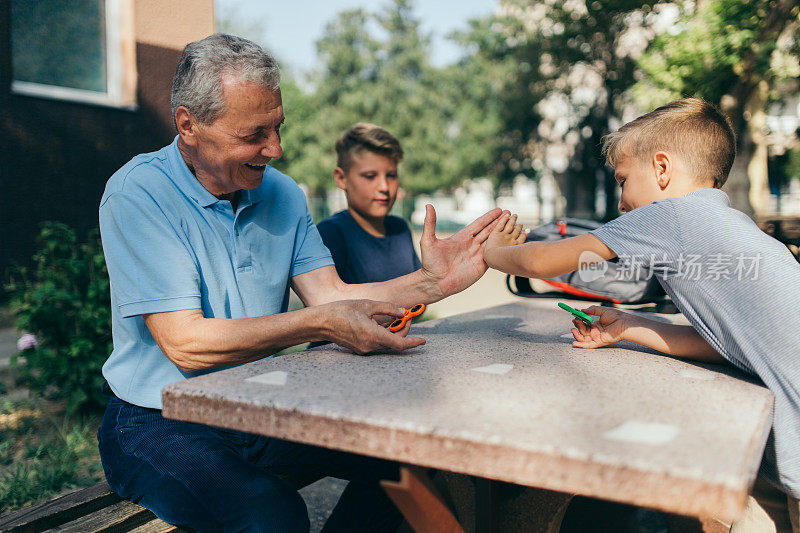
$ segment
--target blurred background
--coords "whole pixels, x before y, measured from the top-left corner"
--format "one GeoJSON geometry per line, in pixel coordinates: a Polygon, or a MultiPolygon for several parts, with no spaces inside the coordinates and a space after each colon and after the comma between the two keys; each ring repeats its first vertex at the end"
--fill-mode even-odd
{"type": "MultiPolygon", "coordinates": [[[[292,0],[0,0],[0,514],[103,480],[95,436],[103,406],[101,366],[111,349],[108,279],[96,229],[98,204],[108,177],[135,155],[160,149],[175,137],[169,102],[172,77],[183,46],[219,30],[252,39],[276,56],[283,70],[282,93],[287,120],[283,133],[284,157],[273,164],[301,184],[316,222],[346,206],[343,194],[333,186],[334,142],[343,129],[360,120],[388,128],[401,142],[406,155],[400,169],[402,193],[393,210],[419,232],[426,202],[437,206],[439,234],[455,230],[496,205],[514,211],[529,227],[571,216],[602,221],[617,217],[618,187],[600,155],[601,137],[637,116],[673,99],[695,95],[719,105],[732,121],[738,137],[738,156],[725,189],[733,203],[796,253],[800,244],[800,8],[795,0],[706,0],[663,2],[616,0],[292,0]]],[[[502,274],[492,270],[471,288],[432,306],[426,315],[440,317],[512,301],[502,274]]],[[[313,523],[321,524],[335,492],[326,488],[313,506],[313,523]]]]}
{"type": "Polygon", "coordinates": [[[601,137],[641,113],[680,96],[698,96],[718,104],[731,118],[739,136],[739,156],[726,188],[735,206],[764,223],[800,216],[798,13],[796,2],[784,0],[707,0],[675,2],[470,0],[466,1],[390,0],[378,3],[356,0],[273,2],[250,0],[3,0],[0,4],[0,206],[0,272],[30,261],[41,221],[58,219],[82,235],[97,225],[96,210],[106,179],[133,155],[165,146],[174,135],[169,106],[170,81],[182,46],[216,31],[238,34],[258,42],[278,58],[284,74],[282,86],[287,122],[284,134],[285,156],[274,164],[302,185],[316,220],[345,207],[343,195],[333,187],[334,141],[344,128],[361,119],[389,128],[401,141],[407,155],[400,169],[403,194],[394,211],[419,227],[426,201],[438,207],[441,230],[454,229],[495,205],[515,210],[529,226],[568,216],[606,220],[616,217],[617,187],[599,152],[601,137]]]}

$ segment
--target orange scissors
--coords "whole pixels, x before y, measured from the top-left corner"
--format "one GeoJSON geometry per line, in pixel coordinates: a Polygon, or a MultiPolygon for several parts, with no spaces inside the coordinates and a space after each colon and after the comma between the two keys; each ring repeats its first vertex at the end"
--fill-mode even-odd
{"type": "Polygon", "coordinates": [[[406,311],[406,313],[400,318],[395,320],[390,324],[388,329],[392,332],[397,332],[403,329],[406,323],[414,317],[416,317],[420,315],[424,312],[426,308],[425,304],[418,304],[406,311]]]}

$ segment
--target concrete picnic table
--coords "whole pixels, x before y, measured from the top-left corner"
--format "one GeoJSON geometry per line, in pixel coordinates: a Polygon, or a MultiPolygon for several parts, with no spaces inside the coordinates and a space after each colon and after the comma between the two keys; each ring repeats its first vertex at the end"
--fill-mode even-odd
{"type": "MultiPolygon", "coordinates": [[[[360,357],[334,345],[262,360],[170,385],[163,390],[163,414],[167,417],[254,433],[388,459],[417,467],[425,467],[560,492],[542,523],[555,532],[570,496],[576,494],[643,506],[681,515],[731,520],[739,515],[755,478],[772,421],[772,393],[732,369],[684,362],[626,342],[592,351],[571,347],[571,316],[555,307],[555,302],[523,301],[414,325],[411,333],[426,338],[427,344],[405,353],[360,357]]],[[[437,508],[439,497],[421,469],[406,468],[400,482],[383,485],[415,528],[460,530],[445,509],[437,508]]]]}

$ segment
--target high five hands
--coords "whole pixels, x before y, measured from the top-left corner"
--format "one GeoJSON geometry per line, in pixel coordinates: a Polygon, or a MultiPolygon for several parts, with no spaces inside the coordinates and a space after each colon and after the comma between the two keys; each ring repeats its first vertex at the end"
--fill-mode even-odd
{"type": "Polygon", "coordinates": [[[438,299],[457,293],[473,284],[486,272],[487,266],[484,260],[484,245],[503,214],[510,217],[510,212],[496,208],[489,211],[450,237],[443,239],[437,238],[435,233],[436,215],[433,205],[427,204],[426,213],[422,237],[420,241],[422,270],[438,288],[438,299]]]}
{"type": "MultiPolygon", "coordinates": [[[[516,228],[516,217],[498,208],[492,209],[453,235],[443,239],[437,238],[435,233],[436,215],[433,206],[427,205],[423,232],[420,243],[423,275],[428,279],[430,301],[435,301],[464,290],[480,278],[487,270],[484,254],[485,243],[501,224],[502,232],[514,235],[514,239],[520,239],[521,227],[516,228]]],[[[396,333],[390,332],[383,323],[387,317],[392,318],[402,316],[405,310],[384,302],[361,300],[335,302],[327,311],[330,330],[327,338],[360,354],[386,350],[405,350],[423,344],[424,339],[409,336],[410,320],[396,333]],[[339,320],[331,320],[334,315],[339,320]]]]}

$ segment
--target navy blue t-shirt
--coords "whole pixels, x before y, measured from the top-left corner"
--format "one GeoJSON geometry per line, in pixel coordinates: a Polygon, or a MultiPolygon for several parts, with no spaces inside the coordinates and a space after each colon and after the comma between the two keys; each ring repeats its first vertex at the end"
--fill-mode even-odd
{"type": "Polygon", "coordinates": [[[376,237],[366,232],[353,218],[348,210],[343,210],[320,222],[317,227],[324,243],[331,253],[339,276],[345,283],[354,284],[384,281],[408,274],[422,267],[415,251],[409,227],[403,219],[390,215],[385,218],[385,237],[376,237]]]}

